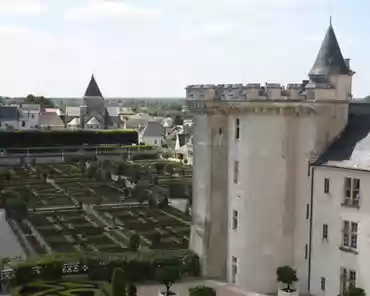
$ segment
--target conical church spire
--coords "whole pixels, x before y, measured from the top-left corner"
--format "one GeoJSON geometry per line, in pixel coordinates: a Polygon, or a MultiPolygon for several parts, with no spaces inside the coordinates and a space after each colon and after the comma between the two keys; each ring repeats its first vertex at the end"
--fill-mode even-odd
{"type": "Polygon", "coordinates": [[[95,79],[94,75],[92,75],[91,79],[87,88],[84,96],[87,97],[103,97],[98,85],[95,79]]]}
{"type": "Polygon", "coordinates": [[[309,74],[310,79],[315,82],[326,82],[329,75],[351,75],[351,71],[345,61],[341,52],[334,30],[331,23],[331,17],[330,19],[330,24],[323,41],[315,62],[309,74]]]}

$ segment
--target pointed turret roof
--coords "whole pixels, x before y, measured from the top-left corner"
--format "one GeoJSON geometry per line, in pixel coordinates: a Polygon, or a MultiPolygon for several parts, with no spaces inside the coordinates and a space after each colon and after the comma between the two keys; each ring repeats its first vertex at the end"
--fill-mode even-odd
{"type": "Polygon", "coordinates": [[[91,79],[87,88],[84,96],[87,97],[103,97],[98,85],[95,79],[94,75],[92,75],[91,79]]]}
{"type": "Polygon", "coordinates": [[[330,24],[325,36],[315,62],[309,74],[310,80],[320,82],[327,79],[328,75],[334,74],[343,75],[350,75],[351,71],[347,65],[344,59],[339,46],[334,30],[331,23],[330,24]]]}

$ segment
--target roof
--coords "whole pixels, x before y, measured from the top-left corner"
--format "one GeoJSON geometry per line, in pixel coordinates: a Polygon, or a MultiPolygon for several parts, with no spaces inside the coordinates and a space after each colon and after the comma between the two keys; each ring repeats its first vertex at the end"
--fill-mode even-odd
{"type": "Polygon", "coordinates": [[[115,117],[119,116],[120,112],[120,107],[113,106],[109,106],[107,107],[106,107],[108,112],[111,117],[115,117]]]}
{"type": "Polygon", "coordinates": [[[151,120],[150,118],[137,116],[129,116],[126,121],[126,128],[131,129],[135,129],[139,127],[137,126],[144,126],[148,123],[147,122],[151,120]]]}
{"type": "Polygon", "coordinates": [[[40,125],[43,126],[63,126],[64,128],[64,124],[63,122],[56,112],[45,112],[40,114],[40,125]]]}
{"type": "Polygon", "coordinates": [[[23,111],[31,111],[40,112],[41,108],[42,107],[38,104],[22,104],[18,106],[20,107],[19,108],[23,111]]]}
{"type": "Polygon", "coordinates": [[[339,46],[334,30],[331,24],[330,25],[323,41],[315,62],[309,74],[310,79],[315,82],[321,82],[325,81],[328,75],[333,74],[349,75],[351,72],[344,59],[339,46]]]}
{"type": "Polygon", "coordinates": [[[143,135],[141,136],[146,137],[159,137],[163,136],[164,132],[164,129],[161,123],[157,121],[148,121],[143,131],[142,130],[143,135]]]}
{"type": "Polygon", "coordinates": [[[95,118],[97,117],[92,117],[87,123],[87,125],[100,125],[101,123],[95,118]]]}
{"type": "Polygon", "coordinates": [[[79,126],[80,124],[80,120],[79,118],[75,118],[73,119],[66,125],[71,126],[79,126]]]}
{"type": "Polygon", "coordinates": [[[84,98],[85,97],[103,97],[98,85],[95,79],[94,75],[92,75],[88,86],[85,92],[84,98]]]}
{"type": "Polygon", "coordinates": [[[190,134],[178,134],[179,141],[180,147],[184,146],[189,140],[191,136],[190,134]]]}
{"type": "Polygon", "coordinates": [[[358,106],[351,106],[348,123],[342,134],[329,147],[319,158],[314,164],[317,165],[326,165],[344,168],[370,170],[370,103],[356,103],[352,104],[358,106]],[[356,104],[362,104],[359,106],[356,104]]]}
{"type": "Polygon", "coordinates": [[[14,121],[18,120],[19,116],[18,107],[16,106],[0,106],[0,120],[5,121],[14,121]]]}

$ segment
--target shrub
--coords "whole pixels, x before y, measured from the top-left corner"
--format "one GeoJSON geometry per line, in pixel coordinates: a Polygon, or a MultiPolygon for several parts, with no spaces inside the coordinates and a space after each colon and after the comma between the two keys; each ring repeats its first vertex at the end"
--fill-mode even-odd
{"type": "Polygon", "coordinates": [[[18,286],[26,284],[34,280],[36,275],[33,269],[33,265],[23,264],[18,266],[15,269],[15,284],[18,286]]]}
{"type": "Polygon", "coordinates": [[[123,296],[127,295],[126,290],[126,281],[124,272],[122,268],[115,268],[112,279],[112,296],[123,296]]]}
{"type": "Polygon", "coordinates": [[[350,287],[348,291],[344,293],[344,296],[366,296],[366,295],[365,291],[361,288],[355,287],[350,287]]]}
{"type": "Polygon", "coordinates": [[[52,260],[48,262],[46,262],[39,267],[41,267],[40,272],[40,277],[45,280],[56,280],[61,279],[62,275],[63,264],[61,261],[57,260],[52,260]]]}
{"type": "Polygon", "coordinates": [[[216,292],[213,288],[204,286],[197,286],[189,289],[189,296],[216,296],[216,292]]]}
{"type": "Polygon", "coordinates": [[[129,249],[132,251],[137,251],[140,245],[140,236],[137,234],[133,234],[130,238],[129,245],[129,249]]]}
{"type": "Polygon", "coordinates": [[[289,292],[295,291],[292,287],[291,288],[292,284],[298,280],[295,270],[289,266],[280,266],[282,267],[278,267],[276,273],[278,282],[280,282],[286,285],[286,288],[283,289],[284,291],[289,292]]]}
{"type": "Polygon", "coordinates": [[[152,235],[151,240],[152,248],[157,248],[159,246],[161,239],[162,236],[160,232],[156,231],[154,231],[152,235]]]}

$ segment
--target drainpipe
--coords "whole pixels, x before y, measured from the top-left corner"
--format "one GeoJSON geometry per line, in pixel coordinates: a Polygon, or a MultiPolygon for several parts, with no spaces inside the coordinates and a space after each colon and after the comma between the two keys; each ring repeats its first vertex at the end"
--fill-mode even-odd
{"type": "Polygon", "coordinates": [[[311,166],[311,172],[310,197],[310,219],[309,224],[310,222],[309,231],[309,253],[308,272],[308,293],[310,293],[310,289],[311,271],[312,251],[312,245],[313,217],[313,205],[314,185],[314,168],[315,167],[311,166]]]}

